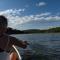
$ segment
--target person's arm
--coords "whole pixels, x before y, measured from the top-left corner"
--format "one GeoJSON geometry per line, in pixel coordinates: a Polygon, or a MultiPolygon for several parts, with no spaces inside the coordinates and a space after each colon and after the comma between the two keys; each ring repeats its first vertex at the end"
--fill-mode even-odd
{"type": "Polygon", "coordinates": [[[28,44],[27,41],[18,40],[17,38],[12,37],[10,41],[10,44],[15,45],[22,48],[26,48],[28,44]]]}

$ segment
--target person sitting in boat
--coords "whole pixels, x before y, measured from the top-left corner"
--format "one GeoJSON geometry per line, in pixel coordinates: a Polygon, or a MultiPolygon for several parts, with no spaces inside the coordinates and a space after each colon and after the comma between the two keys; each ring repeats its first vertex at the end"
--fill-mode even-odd
{"type": "MultiPolygon", "coordinates": [[[[7,60],[7,57],[6,59],[2,56],[1,58],[1,56],[3,53],[5,57],[6,55],[5,54],[7,54],[8,57],[9,56],[10,58],[11,60],[12,56],[11,58],[10,55],[8,55],[8,54],[7,51],[8,53],[11,49],[12,45],[15,45],[22,48],[26,48],[28,44],[27,41],[18,40],[17,38],[10,36],[7,34],[6,34],[8,22],[8,20],[5,16],[1,15],[0,16],[0,60],[7,60]]],[[[12,53],[16,54],[14,52],[12,53]]],[[[15,56],[16,56],[17,55],[15,55],[15,56]]],[[[8,60],[9,60],[9,59],[8,58],[8,60]]]]}

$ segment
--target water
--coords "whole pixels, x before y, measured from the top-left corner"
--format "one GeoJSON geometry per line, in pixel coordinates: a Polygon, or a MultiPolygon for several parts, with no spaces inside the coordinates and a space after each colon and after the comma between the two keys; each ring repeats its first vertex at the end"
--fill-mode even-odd
{"type": "MultiPolygon", "coordinates": [[[[46,33],[48,34],[45,33],[43,34],[25,34],[19,35],[21,34],[16,35],[12,35],[15,37],[21,40],[26,40],[30,43],[29,47],[30,45],[29,49],[31,49],[33,53],[33,60],[46,60],[46,59],[49,60],[60,60],[60,33],[46,33]],[[34,59],[34,58],[35,58],[36,59],[34,59]]],[[[28,48],[27,47],[27,49],[28,49],[28,48]]]]}
{"type": "Polygon", "coordinates": [[[31,52],[32,57],[30,58],[33,58],[29,60],[60,60],[60,33],[42,33],[44,34],[40,33],[42,34],[23,34],[11,35],[13,36],[20,40],[27,40],[30,44],[26,49],[18,48],[22,56],[24,54],[26,50],[30,50],[31,52]]]}

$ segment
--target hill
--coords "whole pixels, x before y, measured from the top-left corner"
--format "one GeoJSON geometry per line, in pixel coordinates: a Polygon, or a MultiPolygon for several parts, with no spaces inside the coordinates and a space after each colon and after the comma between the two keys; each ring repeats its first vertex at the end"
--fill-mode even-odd
{"type": "Polygon", "coordinates": [[[54,27],[56,28],[44,29],[46,30],[34,29],[24,30],[24,33],[56,33],[60,32],[60,27],[54,27]]]}
{"type": "Polygon", "coordinates": [[[23,34],[25,32],[23,31],[22,31],[15,29],[8,27],[7,30],[7,32],[5,33],[10,34],[23,34]]]}
{"type": "Polygon", "coordinates": [[[22,31],[20,30],[15,29],[8,27],[7,30],[7,32],[5,33],[10,34],[24,34],[37,33],[59,33],[60,31],[60,27],[57,27],[44,30],[36,29],[23,30],[22,31]]]}

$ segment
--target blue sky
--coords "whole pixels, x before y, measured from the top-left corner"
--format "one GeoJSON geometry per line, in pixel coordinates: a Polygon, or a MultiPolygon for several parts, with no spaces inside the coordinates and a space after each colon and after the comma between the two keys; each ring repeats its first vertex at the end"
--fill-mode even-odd
{"type": "Polygon", "coordinates": [[[8,19],[8,24],[9,22],[8,26],[13,28],[16,29],[22,30],[31,29],[45,29],[55,27],[59,27],[60,25],[60,0],[0,0],[0,15],[3,15],[7,17],[8,19]]]}

